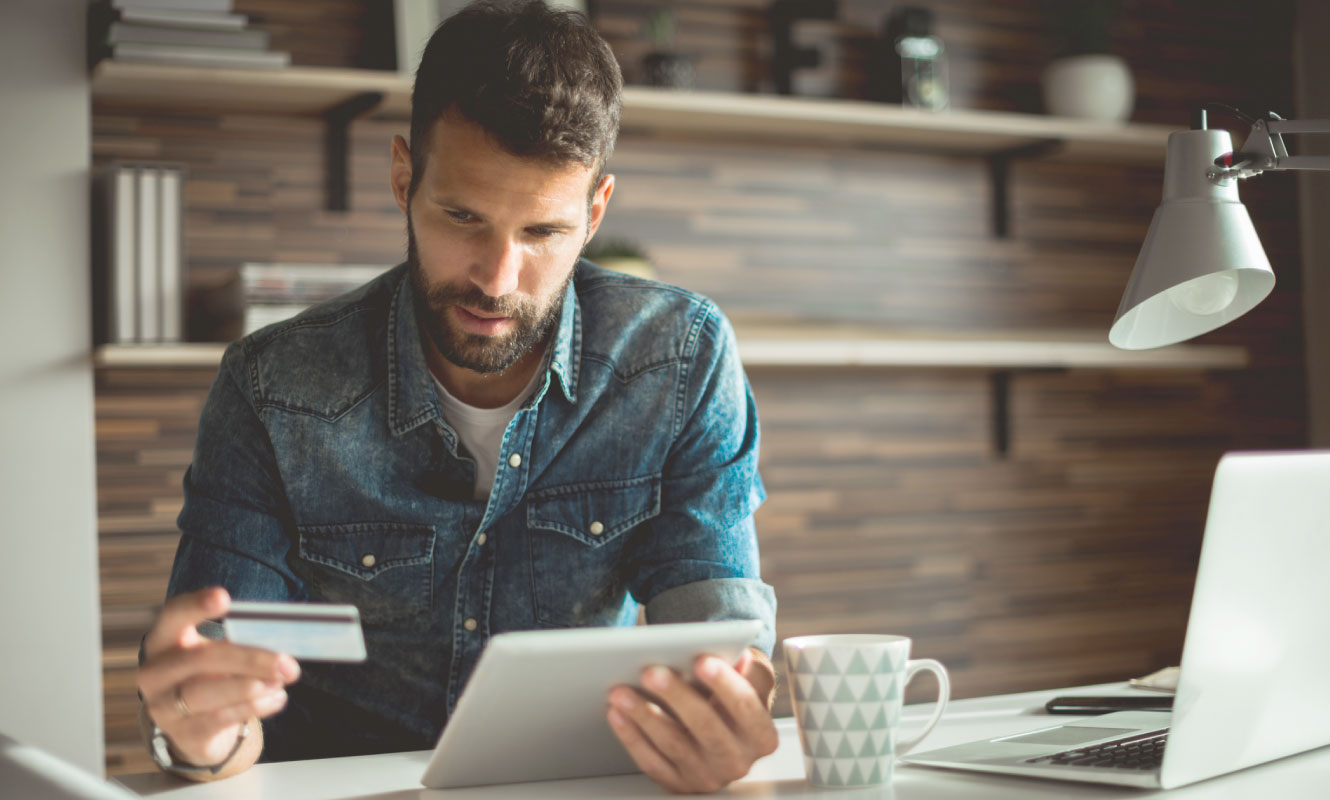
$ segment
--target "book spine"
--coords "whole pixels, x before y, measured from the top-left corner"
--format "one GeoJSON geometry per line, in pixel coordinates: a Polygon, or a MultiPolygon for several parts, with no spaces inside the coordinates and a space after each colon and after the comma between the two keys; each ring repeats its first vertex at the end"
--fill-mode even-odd
{"type": "Polygon", "coordinates": [[[161,170],[160,191],[160,241],[159,245],[161,320],[161,340],[167,342],[177,342],[183,340],[183,301],[181,244],[182,240],[181,217],[181,191],[182,175],[178,169],[168,168],[161,170]]]}
{"type": "Polygon", "coordinates": [[[111,0],[111,6],[122,9],[129,8],[161,9],[208,12],[215,13],[233,13],[233,0],[111,0]]]}
{"type": "Polygon", "coordinates": [[[121,22],[115,22],[110,25],[107,35],[107,44],[160,44],[190,47],[215,47],[262,51],[268,46],[269,32],[260,29],[240,30],[203,30],[121,22]]]}
{"type": "Polygon", "coordinates": [[[200,47],[142,43],[122,43],[110,47],[110,56],[118,60],[200,66],[266,69],[280,69],[290,65],[290,53],[285,51],[265,51],[230,48],[200,47]]]}
{"type": "Polygon", "coordinates": [[[109,265],[111,276],[108,282],[111,288],[109,334],[112,341],[118,343],[130,343],[137,340],[137,258],[136,245],[137,227],[136,223],[137,203],[135,170],[125,167],[117,167],[112,174],[109,201],[110,205],[108,231],[111,240],[109,265]]]}
{"type": "Polygon", "coordinates": [[[147,8],[126,8],[119,10],[120,19],[124,22],[159,26],[201,30],[244,30],[248,22],[248,17],[242,14],[205,12],[201,11],[183,11],[147,8]]]}
{"type": "Polygon", "coordinates": [[[137,266],[138,282],[138,341],[148,343],[160,341],[161,333],[160,320],[159,235],[157,230],[159,207],[159,175],[156,169],[147,167],[137,169],[138,204],[137,266]]]}

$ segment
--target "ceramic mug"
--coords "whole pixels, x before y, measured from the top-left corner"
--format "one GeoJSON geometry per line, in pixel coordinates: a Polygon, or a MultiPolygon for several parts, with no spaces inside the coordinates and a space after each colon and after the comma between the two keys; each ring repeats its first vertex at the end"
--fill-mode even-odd
{"type": "Polygon", "coordinates": [[[868,634],[839,634],[792,637],[782,641],[787,673],[809,784],[821,787],[852,787],[888,784],[893,778],[895,759],[919,744],[938,723],[949,699],[949,679],[944,665],[933,659],[909,660],[911,639],[903,636],[868,634]],[[933,671],[939,683],[939,694],[935,711],[920,734],[898,741],[905,686],[921,670],[933,671]]]}

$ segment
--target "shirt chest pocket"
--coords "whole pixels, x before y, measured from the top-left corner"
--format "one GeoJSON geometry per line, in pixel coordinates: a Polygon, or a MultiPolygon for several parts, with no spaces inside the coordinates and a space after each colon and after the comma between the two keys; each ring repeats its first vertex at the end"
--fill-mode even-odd
{"type": "Polygon", "coordinates": [[[307,582],[311,599],[320,602],[349,603],[358,606],[363,622],[374,625],[409,625],[428,615],[432,605],[434,530],[430,525],[382,522],[341,524],[298,526],[300,569],[307,582]]]}
{"type": "Polygon", "coordinates": [[[529,496],[526,515],[527,536],[532,576],[533,612],[539,624],[560,627],[615,624],[620,621],[626,598],[625,578],[627,534],[660,513],[660,476],[650,476],[623,481],[570,484],[535,493],[529,496]]]}

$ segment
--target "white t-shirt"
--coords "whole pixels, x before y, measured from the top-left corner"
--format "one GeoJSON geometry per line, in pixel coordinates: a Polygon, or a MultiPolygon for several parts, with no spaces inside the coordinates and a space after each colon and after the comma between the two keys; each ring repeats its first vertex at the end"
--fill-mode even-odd
{"type": "Polygon", "coordinates": [[[498,408],[488,409],[471,406],[454,397],[436,378],[435,382],[445,417],[476,462],[476,482],[473,499],[487,500],[494,484],[504,435],[507,426],[519,408],[534,391],[538,380],[544,373],[538,368],[529,383],[511,402],[498,408]]]}

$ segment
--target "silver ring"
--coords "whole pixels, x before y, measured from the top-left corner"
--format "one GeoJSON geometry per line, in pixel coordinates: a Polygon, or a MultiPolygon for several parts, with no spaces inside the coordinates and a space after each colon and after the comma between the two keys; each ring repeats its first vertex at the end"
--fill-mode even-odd
{"type": "Polygon", "coordinates": [[[191,716],[192,712],[184,700],[182,692],[183,685],[177,685],[174,694],[174,704],[176,709],[184,719],[191,716]]]}

